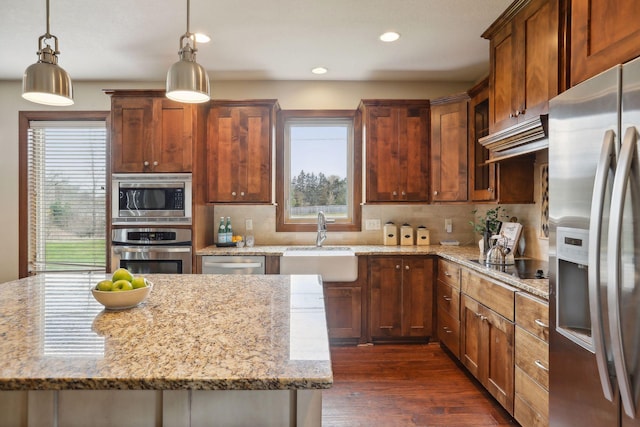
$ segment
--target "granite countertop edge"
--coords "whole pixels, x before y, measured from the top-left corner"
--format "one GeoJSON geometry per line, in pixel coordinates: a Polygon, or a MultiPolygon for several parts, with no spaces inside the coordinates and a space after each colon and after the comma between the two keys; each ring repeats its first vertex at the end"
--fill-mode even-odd
{"type": "MultiPolygon", "coordinates": [[[[384,255],[434,255],[453,262],[507,284],[520,290],[548,301],[549,297],[549,279],[522,279],[486,267],[470,260],[477,259],[479,255],[477,246],[458,246],[436,245],[414,246],[357,245],[343,244],[345,245],[326,245],[325,248],[338,247],[350,247],[357,256],[384,255]]],[[[255,246],[250,248],[218,247],[213,245],[195,251],[197,256],[219,255],[230,256],[251,256],[255,255],[270,256],[281,256],[287,248],[296,247],[312,247],[303,245],[269,245],[255,246]]]]}

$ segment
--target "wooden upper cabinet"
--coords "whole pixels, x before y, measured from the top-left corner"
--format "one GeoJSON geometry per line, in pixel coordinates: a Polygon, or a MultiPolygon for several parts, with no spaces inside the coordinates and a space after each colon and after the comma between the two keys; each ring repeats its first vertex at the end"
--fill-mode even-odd
{"type": "Polygon", "coordinates": [[[275,124],[275,114],[278,107],[274,99],[265,101],[227,102],[221,101],[212,103],[208,116],[207,127],[207,160],[208,176],[207,185],[209,202],[271,203],[272,153],[272,137],[275,124]]]}
{"type": "Polygon", "coordinates": [[[560,31],[560,9],[559,0],[520,0],[514,2],[482,36],[490,40],[490,84],[491,90],[490,103],[490,134],[547,112],[549,100],[559,92],[559,62],[558,43],[560,31]]]}
{"type": "Polygon", "coordinates": [[[111,150],[112,173],[160,172],[192,172],[194,110],[192,105],[175,102],[166,98],[163,91],[105,91],[111,95],[112,115],[111,150]]]}
{"type": "Polygon", "coordinates": [[[467,137],[468,103],[469,98],[466,93],[458,96],[443,98],[431,101],[431,194],[433,202],[459,202],[468,200],[468,144],[467,137]]]}
{"type": "Polygon", "coordinates": [[[636,0],[571,0],[570,60],[570,85],[572,86],[617,64],[626,62],[640,55],[640,3],[636,0]]]}
{"type": "Polygon", "coordinates": [[[497,189],[496,185],[497,171],[497,163],[487,163],[490,157],[489,150],[480,143],[479,139],[489,134],[489,88],[488,79],[485,79],[470,90],[468,130],[469,134],[469,199],[474,202],[479,201],[495,201],[497,197],[497,189]]]}
{"type": "Polygon", "coordinates": [[[429,158],[429,102],[418,100],[363,100],[360,105],[364,130],[366,149],[366,202],[428,202],[429,158]]]}

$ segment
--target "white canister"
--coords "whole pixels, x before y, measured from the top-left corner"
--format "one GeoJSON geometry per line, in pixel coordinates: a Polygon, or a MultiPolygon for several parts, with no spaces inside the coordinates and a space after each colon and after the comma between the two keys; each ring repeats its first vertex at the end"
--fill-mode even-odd
{"type": "Polygon", "coordinates": [[[387,222],[383,228],[383,245],[389,245],[394,246],[398,244],[398,233],[397,226],[392,222],[387,222]]]}
{"type": "Polygon", "coordinates": [[[406,223],[401,226],[400,237],[401,246],[402,245],[414,245],[414,231],[412,227],[408,224],[406,223]]]}
{"type": "Polygon", "coordinates": [[[420,226],[417,228],[416,239],[416,244],[419,246],[426,245],[430,245],[430,231],[424,226],[420,226]]]}

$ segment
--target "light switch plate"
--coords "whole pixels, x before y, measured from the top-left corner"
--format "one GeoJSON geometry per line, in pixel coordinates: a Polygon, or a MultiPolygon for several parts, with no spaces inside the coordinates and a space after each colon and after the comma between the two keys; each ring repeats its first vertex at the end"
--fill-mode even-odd
{"type": "Polygon", "coordinates": [[[248,231],[253,229],[252,219],[245,219],[245,230],[247,230],[248,231]]]}
{"type": "Polygon", "coordinates": [[[378,219],[367,219],[365,222],[365,230],[380,230],[381,228],[380,220],[378,219]]]}
{"type": "Polygon", "coordinates": [[[447,233],[451,233],[452,231],[452,219],[448,218],[446,219],[445,220],[445,230],[447,233]]]}

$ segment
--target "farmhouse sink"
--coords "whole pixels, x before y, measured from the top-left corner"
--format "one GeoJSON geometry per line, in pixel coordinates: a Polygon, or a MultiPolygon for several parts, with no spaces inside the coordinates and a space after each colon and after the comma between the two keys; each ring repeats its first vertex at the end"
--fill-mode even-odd
{"type": "Polygon", "coordinates": [[[286,249],[280,259],[280,274],[319,274],[324,282],[351,282],[357,280],[358,276],[358,258],[350,247],[310,247],[302,246],[300,247],[291,247],[286,249]]]}

